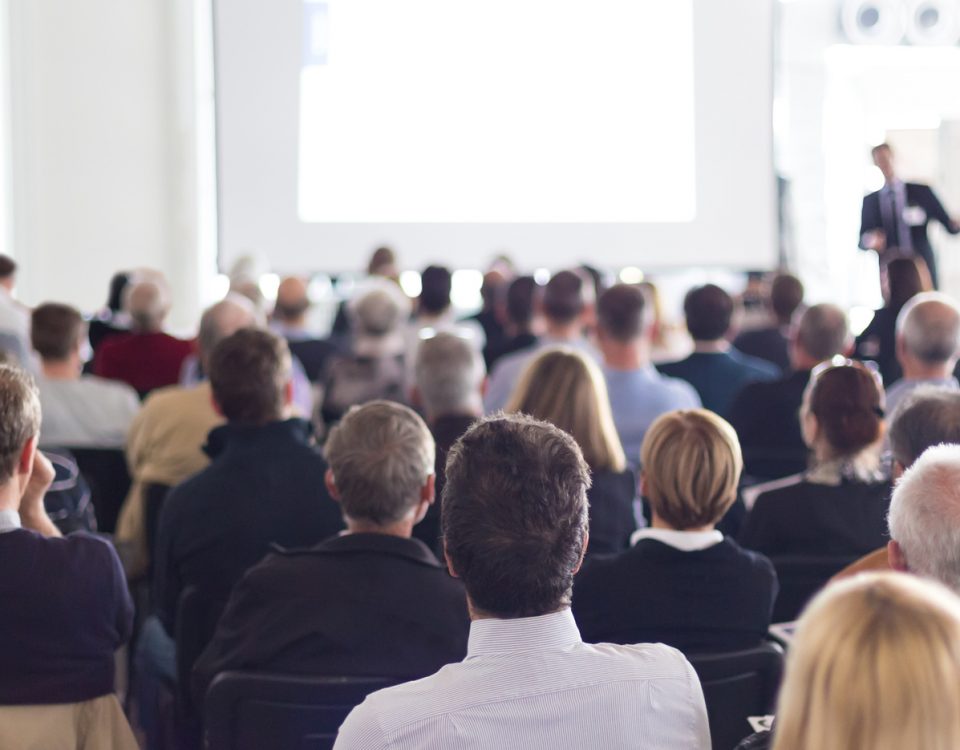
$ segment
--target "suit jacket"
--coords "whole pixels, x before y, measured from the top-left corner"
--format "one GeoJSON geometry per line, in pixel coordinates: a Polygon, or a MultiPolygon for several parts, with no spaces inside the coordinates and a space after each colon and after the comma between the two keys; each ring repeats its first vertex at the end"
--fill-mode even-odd
{"type": "Polygon", "coordinates": [[[702,550],[681,551],[658,540],[646,538],[621,555],[589,558],[575,580],[572,609],[585,641],[618,643],[661,642],[689,653],[734,650],[756,646],[766,635],[778,587],[773,565],[763,556],[743,549],[729,538],[702,550]]]}
{"type": "Polygon", "coordinates": [[[770,362],[778,367],[784,372],[790,369],[789,350],[789,342],[783,328],[776,326],[770,326],[741,332],[733,342],[734,348],[746,355],[770,362]]]}
{"type": "MultiPolygon", "coordinates": [[[[904,183],[907,206],[915,206],[923,210],[925,217],[923,221],[909,228],[910,239],[914,253],[926,261],[935,287],[937,279],[935,258],[927,233],[927,227],[931,219],[938,221],[952,234],[958,233],[951,228],[951,220],[935,193],[928,185],[916,183],[904,183]]],[[[884,191],[880,190],[866,195],[862,202],[860,237],[869,231],[880,230],[885,231],[888,247],[898,246],[898,233],[892,217],[882,206],[881,198],[884,191]]]]}
{"type": "Polygon", "coordinates": [[[633,503],[636,492],[636,481],[633,471],[614,472],[609,470],[592,471],[592,484],[587,493],[589,505],[589,539],[587,554],[599,554],[620,552],[628,548],[631,534],[636,530],[636,519],[634,514],[633,503]]]}
{"type": "Polygon", "coordinates": [[[384,535],[360,533],[334,537],[308,549],[284,551],[270,556],[249,571],[236,586],[213,639],[196,664],[191,680],[198,707],[215,674],[229,669],[262,670],[295,674],[394,677],[401,681],[425,677],[446,664],[464,659],[470,625],[463,587],[420,541],[384,535]]]}
{"type": "Polygon", "coordinates": [[[746,384],[757,381],[772,380],[780,375],[779,368],[767,361],[745,355],[733,348],[725,352],[695,352],[682,361],[658,365],[657,369],[667,376],[680,378],[690,383],[697,391],[704,407],[722,416],[727,417],[734,398],[746,384]]]}

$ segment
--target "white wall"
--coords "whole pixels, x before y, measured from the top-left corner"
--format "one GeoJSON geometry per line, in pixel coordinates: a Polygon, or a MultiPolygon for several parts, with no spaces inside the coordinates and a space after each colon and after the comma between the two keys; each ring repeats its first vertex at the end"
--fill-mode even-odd
{"type": "Polygon", "coordinates": [[[174,308],[170,324],[186,332],[195,325],[205,276],[212,272],[208,251],[199,253],[199,233],[194,82],[194,0],[87,0],[79,4],[56,0],[6,0],[9,24],[14,254],[21,266],[18,296],[30,305],[45,300],[63,300],[90,311],[104,304],[108,282],[115,270],[144,266],[159,268],[170,278],[174,291],[174,308]]]}

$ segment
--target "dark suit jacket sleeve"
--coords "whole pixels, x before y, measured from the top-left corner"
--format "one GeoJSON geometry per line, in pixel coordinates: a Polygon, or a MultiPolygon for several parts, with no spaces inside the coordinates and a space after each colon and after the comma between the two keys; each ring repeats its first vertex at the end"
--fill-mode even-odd
{"type": "Polygon", "coordinates": [[[858,241],[858,246],[862,249],[866,249],[863,244],[863,237],[867,232],[875,230],[882,229],[882,223],[879,211],[879,203],[874,194],[870,194],[863,198],[861,213],[861,223],[858,241]]]}
{"type": "Polygon", "coordinates": [[[935,219],[942,225],[952,234],[958,233],[952,228],[952,221],[939,199],[931,188],[926,185],[922,185],[923,190],[921,191],[920,203],[926,212],[929,218],[935,219]]]}
{"type": "Polygon", "coordinates": [[[121,561],[113,547],[108,544],[110,575],[115,611],[115,624],[118,635],[117,647],[127,642],[131,638],[133,627],[134,607],[121,561]]]}

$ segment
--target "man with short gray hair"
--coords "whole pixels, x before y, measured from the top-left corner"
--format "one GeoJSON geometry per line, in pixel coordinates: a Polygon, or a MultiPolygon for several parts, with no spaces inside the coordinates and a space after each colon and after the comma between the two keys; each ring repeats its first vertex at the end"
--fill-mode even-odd
{"type": "Polygon", "coordinates": [[[436,444],[436,459],[435,466],[437,502],[430,507],[424,519],[414,530],[414,536],[439,552],[441,497],[444,481],[444,469],[448,450],[482,413],[482,395],[485,383],[485,369],[483,360],[474,346],[457,335],[449,333],[440,333],[419,343],[414,367],[415,382],[411,401],[423,410],[436,444]]]}
{"type": "Polygon", "coordinates": [[[409,680],[422,677],[464,656],[469,625],[464,590],[426,546],[411,537],[412,530],[434,501],[434,442],[424,422],[411,409],[393,402],[375,401],[350,409],[328,438],[326,484],[332,498],[339,503],[348,531],[310,548],[272,554],[246,573],[235,588],[215,636],[194,669],[193,687],[198,706],[215,674],[229,669],[262,670],[314,675],[383,676],[409,680]]]}
{"type": "Polygon", "coordinates": [[[887,550],[890,566],[896,570],[907,571],[938,580],[960,595],[960,445],[943,444],[928,448],[900,478],[893,493],[889,511],[889,522],[891,537],[887,550]]]}
{"type": "Polygon", "coordinates": [[[942,386],[953,389],[960,389],[960,383],[953,374],[960,348],[960,310],[952,297],[936,292],[929,292],[916,295],[904,305],[898,316],[896,325],[897,333],[896,355],[904,376],[887,390],[886,399],[887,410],[892,411],[911,390],[922,385],[942,386]]]}

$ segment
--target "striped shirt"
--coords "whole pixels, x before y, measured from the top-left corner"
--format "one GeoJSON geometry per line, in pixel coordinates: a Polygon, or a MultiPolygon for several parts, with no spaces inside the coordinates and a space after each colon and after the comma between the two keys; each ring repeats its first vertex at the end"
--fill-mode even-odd
{"type": "Polygon", "coordinates": [[[487,619],[472,622],[466,660],[446,666],[428,678],[375,692],[349,714],[340,731],[334,750],[373,750],[383,748],[463,750],[478,748],[520,748],[538,750],[642,748],[646,750],[709,750],[710,736],[702,691],[695,672],[680,652],[660,644],[620,645],[583,643],[570,609],[547,615],[509,620],[487,619]]]}

